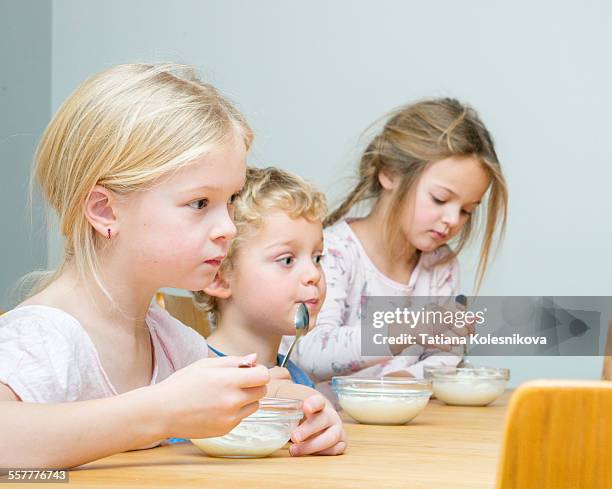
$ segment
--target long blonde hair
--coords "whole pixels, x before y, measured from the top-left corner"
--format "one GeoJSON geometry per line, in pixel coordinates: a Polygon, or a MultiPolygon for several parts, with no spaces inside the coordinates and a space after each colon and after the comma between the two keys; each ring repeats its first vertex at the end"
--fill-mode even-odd
{"type": "MultiPolygon", "coordinates": [[[[402,107],[392,113],[380,133],[375,136],[365,150],[360,160],[358,183],[334,211],[329,214],[325,221],[326,227],[343,218],[357,203],[367,199],[377,199],[381,194],[382,188],[378,177],[380,171],[386,170],[401,177],[400,183],[391,198],[390,211],[386,216],[384,226],[389,256],[394,256],[402,246],[398,220],[406,197],[429,163],[452,157],[477,157],[492,179],[487,201],[486,222],[477,273],[476,291],[480,286],[485,274],[496,233],[499,243],[504,235],[507,215],[508,191],[491,135],[474,109],[451,98],[425,100],[402,107]]],[[[472,213],[460,233],[455,248],[443,258],[444,262],[453,259],[469,241],[473,231],[477,213],[472,213]]]]}
{"type": "Polygon", "coordinates": [[[68,262],[74,260],[80,277],[84,279],[91,278],[113,303],[100,278],[97,256],[100,237],[83,214],[83,204],[94,186],[99,184],[120,195],[148,188],[160,177],[179,168],[237,136],[243,139],[248,148],[251,144],[252,132],[241,113],[213,87],[200,81],[192,67],[178,64],[124,64],[108,69],[88,79],[72,93],[59,109],[44,132],[36,152],[34,178],[51,207],[58,214],[60,231],[65,240],[63,260],[60,268],[38,284],[33,293],[46,287],[60,275],[68,262]]]}

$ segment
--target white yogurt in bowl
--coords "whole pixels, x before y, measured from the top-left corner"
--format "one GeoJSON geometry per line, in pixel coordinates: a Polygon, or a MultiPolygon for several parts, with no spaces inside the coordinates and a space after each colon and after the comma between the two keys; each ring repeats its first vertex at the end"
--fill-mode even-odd
{"type": "Polygon", "coordinates": [[[479,367],[470,368],[448,367],[425,367],[425,377],[432,381],[434,396],[447,404],[463,406],[485,406],[493,402],[503,394],[509,377],[509,370],[501,368],[479,367]]]}
{"type": "Polygon", "coordinates": [[[431,383],[425,380],[399,377],[363,378],[348,376],[344,377],[333,377],[332,382],[332,387],[338,397],[340,406],[353,418],[358,422],[366,424],[399,425],[408,423],[418,415],[426,406],[431,395],[431,383]]]}
{"type": "Polygon", "coordinates": [[[224,436],[198,439],[191,439],[192,443],[209,456],[231,458],[259,458],[268,456],[284,446],[289,440],[292,432],[297,426],[303,415],[301,408],[301,401],[291,399],[265,398],[260,401],[259,410],[243,419],[240,424],[224,436]]]}

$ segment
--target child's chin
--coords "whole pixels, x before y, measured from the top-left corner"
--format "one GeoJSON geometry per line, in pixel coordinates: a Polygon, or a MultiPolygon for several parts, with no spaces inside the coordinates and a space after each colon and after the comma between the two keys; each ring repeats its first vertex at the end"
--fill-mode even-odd
{"type": "Polygon", "coordinates": [[[203,277],[198,277],[197,279],[185,281],[184,279],[181,283],[173,285],[172,287],[185,290],[194,291],[200,291],[208,287],[212,283],[214,279],[214,275],[207,276],[203,277]]]}
{"type": "Polygon", "coordinates": [[[433,251],[439,247],[441,245],[435,244],[424,244],[420,246],[416,246],[417,250],[418,250],[422,253],[428,253],[433,251]]]}
{"type": "Polygon", "coordinates": [[[444,245],[446,244],[446,241],[443,242],[439,241],[428,241],[430,242],[425,242],[421,243],[421,246],[416,246],[417,249],[424,253],[427,253],[432,252],[444,245]]]}

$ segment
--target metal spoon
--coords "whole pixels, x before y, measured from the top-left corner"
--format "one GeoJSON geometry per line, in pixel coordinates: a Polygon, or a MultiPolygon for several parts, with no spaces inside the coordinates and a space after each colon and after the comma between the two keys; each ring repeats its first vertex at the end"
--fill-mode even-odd
{"type": "MultiPolygon", "coordinates": [[[[467,357],[467,345],[463,345],[463,352],[462,359],[457,367],[466,368],[473,368],[474,366],[472,362],[467,357]]],[[[458,305],[462,306],[467,309],[468,304],[467,297],[462,294],[455,297],[455,301],[458,305]]]]}
{"type": "Polygon", "coordinates": [[[294,347],[299,339],[309,331],[309,313],[307,308],[304,303],[299,303],[296,312],[294,316],[294,325],[296,329],[296,332],[294,340],[291,345],[282,362],[280,367],[285,367],[286,364],[294,347]]]}

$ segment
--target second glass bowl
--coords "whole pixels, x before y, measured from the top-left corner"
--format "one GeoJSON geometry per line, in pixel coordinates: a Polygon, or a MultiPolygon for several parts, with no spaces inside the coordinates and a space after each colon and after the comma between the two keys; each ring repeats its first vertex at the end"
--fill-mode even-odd
{"type": "Polygon", "coordinates": [[[503,394],[509,377],[509,370],[504,368],[480,367],[469,368],[451,367],[424,367],[424,376],[432,382],[434,396],[447,404],[465,406],[485,406],[493,402],[503,394]]]}
{"type": "Polygon", "coordinates": [[[360,423],[369,424],[396,425],[406,424],[414,418],[425,408],[432,393],[431,383],[427,380],[402,377],[363,378],[348,376],[332,377],[332,387],[338,398],[341,407],[353,418],[360,423]]]}

